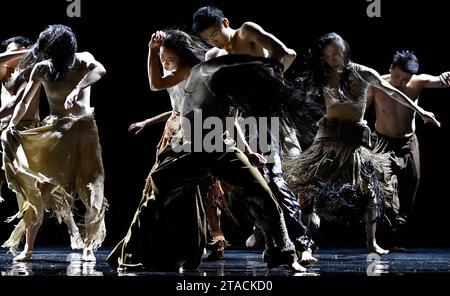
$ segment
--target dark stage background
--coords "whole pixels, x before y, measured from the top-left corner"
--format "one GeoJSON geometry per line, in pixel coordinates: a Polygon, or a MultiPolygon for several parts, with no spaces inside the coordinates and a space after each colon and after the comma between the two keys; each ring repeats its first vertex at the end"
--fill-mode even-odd
{"type": "MultiPolygon", "coordinates": [[[[152,127],[137,136],[127,133],[128,125],[170,109],[170,105],[167,92],[151,92],[148,85],[146,67],[149,37],[156,30],[171,27],[190,28],[192,14],[201,6],[211,3],[207,1],[183,1],[179,3],[168,1],[93,1],[81,0],[81,18],[69,18],[66,14],[67,1],[63,0],[47,1],[2,1],[1,8],[3,25],[0,34],[1,41],[17,34],[36,38],[45,25],[60,23],[71,26],[77,36],[80,51],[89,51],[107,68],[107,75],[92,88],[92,104],[96,109],[96,117],[99,128],[106,174],[105,193],[110,203],[107,219],[108,234],[105,245],[111,246],[124,236],[139,200],[147,174],[153,163],[155,147],[162,133],[163,124],[152,127]]],[[[369,18],[366,14],[366,8],[370,3],[365,0],[341,1],[272,1],[262,5],[260,1],[232,1],[214,1],[231,21],[231,28],[238,28],[243,21],[254,21],[298,52],[304,50],[314,39],[327,32],[334,31],[342,35],[352,47],[352,60],[370,66],[384,74],[388,72],[391,58],[395,50],[408,49],[415,51],[421,63],[420,73],[438,74],[450,69],[448,33],[450,19],[441,1],[432,0],[415,2],[403,0],[391,1],[381,0],[381,18],[369,18]]],[[[411,226],[410,239],[412,245],[448,247],[449,211],[450,206],[448,185],[450,181],[449,130],[450,90],[424,90],[420,104],[426,109],[433,111],[442,124],[440,129],[417,120],[417,133],[421,144],[422,178],[411,226]]],[[[363,226],[351,227],[325,225],[319,239],[323,245],[341,245],[345,242],[362,246],[364,241],[363,226]]],[[[35,246],[50,245],[70,245],[65,225],[58,226],[53,218],[43,224],[35,246]]],[[[225,230],[236,247],[249,235],[250,227],[246,221],[239,227],[225,223],[225,230]]],[[[3,194],[8,199],[0,205],[0,221],[16,213],[15,197],[4,187],[3,194]]],[[[0,241],[4,241],[14,226],[3,222],[0,226],[0,241]]],[[[42,118],[49,112],[44,102],[41,112],[42,118]]],[[[368,112],[368,119],[373,121],[373,112],[368,112]]]]}

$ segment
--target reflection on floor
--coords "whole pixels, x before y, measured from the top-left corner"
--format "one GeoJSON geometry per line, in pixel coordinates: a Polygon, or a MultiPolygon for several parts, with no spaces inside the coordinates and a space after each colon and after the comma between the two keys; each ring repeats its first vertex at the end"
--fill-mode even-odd
{"type": "Polygon", "coordinates": [[[315,264],[307,267],[307,272],[302,274],[294,274],[282,267],[270,270],[266,269],[261,257],[261,251],[243,250],[226,250],[225,259],[220,261],[211,262],[204,260],[198,271],[164,272],[122,272],[118,273],[106,264],[106,258],[110,251],[109,249],[102,249],[96,253],[97,262],[85,262],[81,260],[81,253],[75,253],[66,249],[56,248],[39,248],[34,251],[33,259],[28,262],[12,262],[12,256],[4,251],[0,251],[0,272],[1,276],[120,276],[247,276],[282,276],[303,275],[308,276],[331,275],[381,275],[388,274],[392,275],[413,274],[450,274],[450,249],[411,249],[407,252],[393,253],[380,257],[374,254],[369,254],[361,249],[322,249],[315,255],[319,261],[315,264]]]}

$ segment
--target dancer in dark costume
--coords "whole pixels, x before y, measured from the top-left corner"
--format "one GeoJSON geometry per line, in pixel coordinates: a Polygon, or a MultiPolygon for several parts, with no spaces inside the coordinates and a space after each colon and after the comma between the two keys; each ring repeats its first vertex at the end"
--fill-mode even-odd
{"type": "MultiPolygon", "coordinates": [[[[151,89],[155,91],[167,89],[173,110],[131,125],[128,130],[140,132],[144,128],[159,121],[167,120],[162,137],[157,146],[156,153],[157,159],[150,172],[145,185],[142,198],[126,236],[116,247],[108,259],[112,264],[124,269],[135,266],[135,256],[143,257],[139,254],[147,251],[140,246],[145,246],[147,237],[146,232],[146,216],[139,214],[146,209],[147,200],[155,197],[152,185],[152,174],[160,164],[159,154],[170,146],[174,136],[180,131],[180,115],[185,86],[192,67],[204,60],[205,54],[209,48],[203,41],[180,30],[165,30],[153,33],[149,44],[148,67],[148,76],[151,89]],[[158,53],[164,72],[161,73],[158,60],[158,53]],[[129,254],[133,254],[133,258],[130,258],[129,254]]],[[[199,188],[193,186],[184,194],[194,196],[196,201],[182,204],[182,199],[175,210],[173,207],[171,213],[179,217],[185,217],[185,223],[191,225],[204,224],[202,216],[198,222],[196,216],[191,214],[199,210],[202,204],[199,188]]],[[[196,240],[202,236],[197,233],[203,229],[190,229],[187,233],[185,228],[173,229],[173,236],[179,239],[174,247],[181,249],[177,252],[182,255],[186,250],[187,254],[204,242],[196,240]],[[187,245],[186,242],[193,242],[187,245]],[[191,234],[195,237],[193,240],[191,234]]]]}
{"type": "MultiPolygon", "coordinates": [[[[202,133],[207,135],[209,130],[199,130],[195,128],[195,117],[201,112],[203,119],[214,118],[220,121],[225,121],[230,107],[242,107],[247,112],[256,116],[283,116],[283,101],[293,100],[298,94],[267,66],[260,61],[268,60],[243,56],[224,56],[196,66],[191,70],[191,74],[186,86],[182,113],[183,117],[182,129],[169,146],[158,155],[159,164],[151,176],[154,195],[149,197],[142,205],[134,220],[142,226],[139,233],[129,232],[130,236],[136,235],[142,236],[134,245],[129,247],[121,257],[127,259],[129,264],[160,270],[164,269],[195,268],[200,264],[205,238],[204,208],[202,202],[187,191],[210,176],[214,176],[242,190],[242,199],[259,226],[265,231],[267,246],[264,259],[270,269],[284,263],[297,272],[306,270],[297,263],[294,245],[287,235],[283,215],[270,190],[258,170],[250,164],[247,157],[235,147],[234,140],[224,131],[214,134],[218,148],[212,151],[207,151],[202,147],[198,150],[194,150],[198,135],[203,142],[202,133]],[[172,235],[176,231],[184,236],[183,248],[179,247],[180,237],[172,235]],[[254,77],[246,82],[242,77],[254,77]],[[259,87],[256,92],[252,90],[259,87]]],[[[110,264],[117,267],[119,263],[116,249],[107,259],[110,264]]],[[[295,101],[300,112],[304,102],[295,101]]]]}
{"type": "MultiPolygon", "coordinates": [[[[392,175],[388,176],[396,190],[393,196],[386,199],[386,213],[391,222],[392,238],[391,243],[392,250],[402,250],[405,243],[405,227],[412,212],[420,178],[420,162],[419,143],[415,131],[415,111],[392,99],[379,89],[371,87],[368,93],[368,103],[374,103],[376,117],[375,130],[373,134],[375,151],[390,152],[394,153],[391,162],[392,175]]],[[[381,76],[388,82],[417,103],[422,90],[426,88],[450,88],[450,72],[445,72],[438,76],[423,74],[418,74],[419,64],[418,59],[412,51],[402,51],[395,54],[392,61],[389,74],[381,76]]]]}
{"type": "MultiPolygon", "coordinates": [[[[256,23],[246,22],[237,29],[231,29],[229,21],[218,7],[211,6],[200,7],[193,16],[193,31],[198,34],[211,45],[215,47],[208,51],[206,59],[228,54],[247,54],[257,57],[267,57],[274,58],[283,65],[283,71],[288,69],[296,57],[296,52],[287,46],[272,34],[266,31],[256,23]]],[[[288,157],[297,157],[301,150],[295,131],[291,128],[286,126],[285,136],[280,143],[277,135],[271,135],[270,129],[267,136],[271,144],[265,142],[258,146],[258,153],[265,151],[271,151],[271,159],[261,166],[261,172],[275,196],[283,211],[290,238],[295,244],[303,263],[313,263],[317,260],[311,254],[311,242],[306,233],[306,228],[303,224],[300,207],[294,193],[289,188],[283,178],[282,163],[282,155],[284,147],[288,157]]],[[[247,240],[246,244],[249,248],[257,246],[262,237],[261,231],[256,228],[254,232],[247,240]]],[[[250,133],[250,137],[257,139],[263,137],[257,133],[250,133]]]]}
{"type": "Polygon", "coordinates": [[[369,251],[384,255],[388,252],[377,245],[375,235],[376,225],[383,213],[384,197],[392,188],[383,182],[383,173],[389,170],[390,161],[388,154],[373,153],[370,149],[370,130],[363,119],[366,106],[366,93],[369,86],[374,86],[385,92],[393,99],[417,111],[424,120],[438,124],[432,113],[426,112],[380,77],[373,69],[349,61],[349,46],[342,37],[334,33],[330,33],[321,37],[311,49],[306,60],[306,75],[301,82],[307,85],[325,100],[327,114],[319,121],[319,130],[311,147],[305,151],[291,164],[285,166],[286,180],[299,196],[303,211],[311,217],[309,229],[318,228],[320,223],[317,217],[329,220],[347,222],[366,219],[367,247],[369,251]]]}

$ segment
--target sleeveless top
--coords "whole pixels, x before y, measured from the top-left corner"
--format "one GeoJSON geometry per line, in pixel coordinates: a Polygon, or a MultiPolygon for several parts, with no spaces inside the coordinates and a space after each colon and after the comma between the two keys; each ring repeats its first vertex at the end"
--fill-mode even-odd
{"type": "Polygon", "coordinates": [[[351,91],[345,87],[341,86],[335,87],[324,86],[323,89],[324,97],[327,109],[331,107],[337,106],[341,106],[346,105],[350,107],[354,110],[356,109],[362,117],[364,115],[366,107],[366,98],[365,100],[366,93],[370,84],[359,75],[356,68],[360,66],[352,63],[349,77],[349,88],[351,88],[351,91]]]}
{"type": "MultiPolygon", "coordinates": [[[[187,79],[182,81],[176,85],[167,89],[168,92],[170,97],[171,103],[172,108],[174,111],[181,112],[182,106],[182,100],[184,96],[185,88],[187,80],[187,79]]],[[[170,75],[170,72],[165,70],[164,73],[165,76],[170,75]]]]}

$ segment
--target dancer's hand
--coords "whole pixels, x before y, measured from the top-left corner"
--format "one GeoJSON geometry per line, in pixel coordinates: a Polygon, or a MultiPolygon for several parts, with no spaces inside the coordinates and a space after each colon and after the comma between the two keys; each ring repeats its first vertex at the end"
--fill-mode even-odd
{"type": "Polygon", "coordinates": [[[446,72],[442,73],[439,77],[439,78],[441,81],[442,85],[446,86],[450,86],[450,72],[446,72]]]}
{"type": "Polygon", "coordinates": [[[161,47],[166,37],[166,36],[165,32],[161,31],[156,31],[156,32],[152,34],[151,39],[149,43],[149,47],[152,48],[157,48],[161,47]]]}
{"type": "Polygon", "coordinates": [[[450,72],[445,72],[443,73],[439,76],[439,77],[443,85],[448,86],[450,86],[450,72]]]}
{"type": "Polygon", "coordinates": [[[249,151],[251,152],[247,152],[246,154],[251,164],[257,167],[261,167],[265,165],[267,161],[267,160],[263,155],[249,151]]]}
{"type": "Polygon", "coordinates": [[[75,103],[78,99],[79,93],[80,93],[80,89],[77,87],[68,95],[64,104],[65,109],[67,110],[73,108],[73,107],[75,103]]]}
{"type": "Polygon", "coordinates": [[[425,123],[434,123],[436,126],[441,127],[441,123],[438,121],[433,113],[428,111],[423,111],[420,115],[424,122],[425,123]]]}
{"type": "Polygon", "coordinates": [[[128,131],[131,132],[135,132],[136,135],[143,131],[145,127],[149,125],[150,124],[148,120],[144,120],[144,121],[134,123],[129,126],[128,131]]]}

